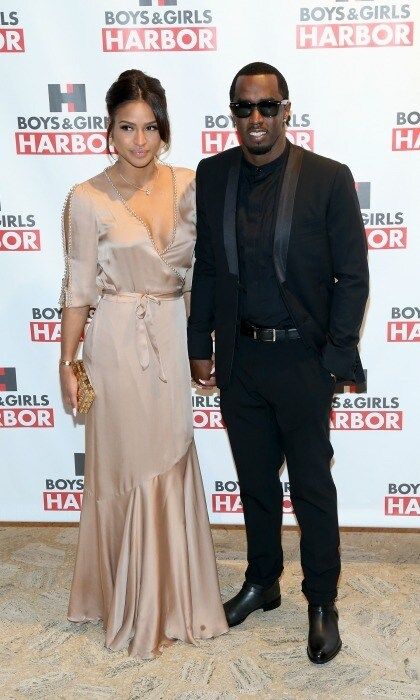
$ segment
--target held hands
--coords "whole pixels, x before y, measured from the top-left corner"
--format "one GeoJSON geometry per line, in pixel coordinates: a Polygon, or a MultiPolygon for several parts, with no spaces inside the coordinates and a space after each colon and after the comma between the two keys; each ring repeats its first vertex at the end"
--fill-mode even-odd
{"type": "Polygon", "coordinates": [[[216,379],[213,373],[214,367],[212,359],[192,359],[190,361],[191,375],[194,382],[201,388],[211,388],[216,387],[216,379]]]}
{"type": "Polygon", "coordinates": [[[77,409],[77,380],[75,375],[71,366],[60,366],[60,380],[63,399],[66,406],[72,409],[73,416],[76,417],[77,409]]]}

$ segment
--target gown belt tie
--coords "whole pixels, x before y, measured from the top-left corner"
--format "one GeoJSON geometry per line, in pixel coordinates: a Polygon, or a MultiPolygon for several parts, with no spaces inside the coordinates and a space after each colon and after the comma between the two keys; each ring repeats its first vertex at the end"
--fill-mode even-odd
{"type": "Polygon", "coordinates": [[[133,303],[135,315],[137,350],[140,366],[144,372],[150,365],[149,343],[157,359],[159,370],[159,379],[166,383],[167,379],[158,344],[154,329],[153,316],[151,308],[151,303],[161,306],[161,300],[171,300],[180,298],[182,295],[182,290],[171,293],[156,293],[147,291],[135,293],[119,293],[105,292],[100,296],[111,301],[133,303]]]}

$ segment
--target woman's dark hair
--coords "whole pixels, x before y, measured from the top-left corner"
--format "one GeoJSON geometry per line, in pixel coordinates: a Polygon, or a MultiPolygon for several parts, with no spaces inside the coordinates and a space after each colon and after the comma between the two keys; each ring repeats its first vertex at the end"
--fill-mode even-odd
{"type": "Polygon", "coordinates": [[[131,69],[123,72],[111,86],[106,94],[106,104],[109,118],[109,122],[107,130],[107,146],[109,151],[111,133],[114,126],[116,112],[119,107],[128,102],[142,99],[149,105],[153,112],[156,119],[159,134],[168,149],[170,142],[170,125],[165,92],[159,80],[149,76],[137,69],[131,69]]]}

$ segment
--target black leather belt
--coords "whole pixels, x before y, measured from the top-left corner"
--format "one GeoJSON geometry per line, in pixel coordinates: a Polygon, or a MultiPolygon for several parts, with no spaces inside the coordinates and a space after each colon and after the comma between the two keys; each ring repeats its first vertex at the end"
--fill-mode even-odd
{"type": "Polygon", "coordinates": [[[295,340],[301,337],[297,329],[295,328],[282,329],[274,328],[268,328],[257,326],[243,320],[240,327],[241,334],[256,340],[267,342],[275,342],[281,340],[295,340]]]}

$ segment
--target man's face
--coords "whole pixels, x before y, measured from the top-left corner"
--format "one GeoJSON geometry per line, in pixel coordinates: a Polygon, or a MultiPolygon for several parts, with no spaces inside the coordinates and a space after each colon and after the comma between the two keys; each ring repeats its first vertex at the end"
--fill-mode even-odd
{"type": "MultiPolygon", "coordinates": [[[[252,156],[256,156],[259,163],[269,162],[279,156],[284,149],[285,127],[284,120],[288,117],[290,110],[290,103],[285,106],[281,106],[276,117],[263,117],[255,107],[249,117],[241,118],[235,117],[236,126],[243,148],[252,156]]],[[[233,102],[245,100],[254,103],[268,99],[281,101],[285,98],[279,91],[277,77],[272,74],[263,75],[241,76],[237,79],[233,102]]]]}

